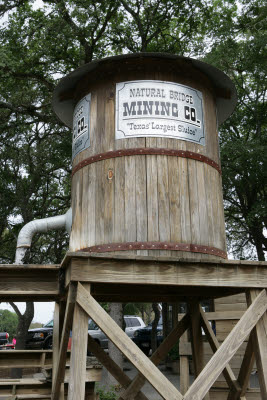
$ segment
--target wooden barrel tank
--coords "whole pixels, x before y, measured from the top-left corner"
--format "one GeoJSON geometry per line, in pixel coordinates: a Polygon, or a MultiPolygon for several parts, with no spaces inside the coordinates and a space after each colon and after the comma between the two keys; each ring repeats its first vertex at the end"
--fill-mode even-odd
{"type": "Polygon", "coordinates": [[[144,53],[113,57],[93,62],[83,66],[63,79],[55,89],[53,102],[55,111],[61,120],[73,128],[73,153],[72,198],[73,222],[69,250],[111,254],[132,254],[156,256],[174,256],[180,258],[227,258],[217,125],[232,112],[236,99],[235,88],[229,78],[219,70],[201,62],[187,58],[157,53],[144,53]]]}

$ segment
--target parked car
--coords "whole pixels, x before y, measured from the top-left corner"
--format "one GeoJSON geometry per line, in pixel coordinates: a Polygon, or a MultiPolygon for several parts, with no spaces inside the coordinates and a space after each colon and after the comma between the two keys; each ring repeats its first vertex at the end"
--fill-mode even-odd
{"type": "MultiPolygon", "coordinates": [[[[53,329],[53,319],[46,324],[43,327],[29,330],[26,341],[26,349],[52,349],[53,329]]],[[[100,344],[102,348],[108,348],[108,339],[105,334],[101,331],[95,323],[90,319],[88,325],[88,332],[94,340],[100,344]]],[[[132,338],[135,330],[146,326],[141,317],[135,316],[124,316],[126,327],[126,331],[127,335],[132,338]]],[[[68,346],[69,350],[71,346],[71,332],[68,346]]]]}
{"type": "Polygon", "coordinates": [[[0,345],[0,350],[13,350],[15,349],[15,345],[11,343],[7,343],[3,345],[0,345]]]}
{"type": "MultiPolygon", "coordinates": [[[[151,323],[146,327],[142,328],[135,331],[132,339],[137,346],[147,355],[149,355],[151,348],[151,341],[152,323],[151,323]]],[[[163,339],[163,326],[162,317],[161,317],[158,324],[157,329],[157,346],[158,346],[162,343],[163,339]]]]}
{"type": "MultiPolygon", "coordinates": [[[[124,318],[125,324],[126,326],[125,331],[127,335],[131,338],[133,338],[135,331],[138,329],[145,327],[145,324],[141,317],[140,317],[133,315],[125,315],[124,318]]],[[[90,335],[103,349],[107,349],[108,347],[108,338],[92,320],[89,320],[88,331],[90,335]]]]}
{"type": "Polygon", "coordinates": [[[43,326],[44,327],[28,330],[28,333],[26,341],[26,349],[50,349],[52,348],[53,326],[53,319],[43,326]]]}
{"type": "Polygon", "coordinates": [[[8,343],[9,335],[7,332],[0,332],[0,345],[4,345],[8,343]]]}

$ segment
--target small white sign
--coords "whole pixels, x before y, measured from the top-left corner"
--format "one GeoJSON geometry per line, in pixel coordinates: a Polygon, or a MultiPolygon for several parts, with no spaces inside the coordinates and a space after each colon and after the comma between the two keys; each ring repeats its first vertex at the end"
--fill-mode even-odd
{"type": "Polygon", "coordinates": [[[83,98],[79,101],[75,107],[73,115],[73,130],[72,153],[72,160],[80,152],[90,146],[90,134],[89,136],[90,128],[89,124],[90,118],[90,112],[91,94],[88,94],[83,98]]]}
{"type": "Polygon", "coordinates": [[[205,145],[205,139],[204,122],[202,100],[202,93],[196,89],[175,83],[169,82],[149,80],[142,80],[116,83],[116,139],[136,137],[167,137],[185,140],[205,145]]]}

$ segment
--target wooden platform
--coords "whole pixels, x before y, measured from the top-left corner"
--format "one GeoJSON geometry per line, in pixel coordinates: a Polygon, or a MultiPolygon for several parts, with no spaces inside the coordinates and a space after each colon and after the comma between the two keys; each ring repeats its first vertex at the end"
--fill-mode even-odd
{"type": "Polygon", "coordinates": [[[12,264],[10,265],[0,264],[0,301],[24,301],[57,301],[64,292],[59,290],[62,286],[62,281],[64,288],[64,275],[62,280],[60,270],[61,272],[60,265],[33,265],[29,264],[19,265],[12,264]]]}
{"type": "MultiPolygon", "coordinates": [[[[65,287],[70,289],[65,316],[65,325],[69,325],[73,315],[73,353],[70,363],[70,382],[72,383],[68,399],[84,398],[83,386],[84,356],[87,346],[126,390],[119,399],[147,399],[140,391],[146,379],[165,400],[190,400],[215,399],[211,386],[222,372],[229,387],[217,392],[218,400],[224,398],[234,400],[243,398],[247,392],[248,380],[252,366],[252,361],[255,353],[260,377],[261,395],[263,399],[267,398],[267,335],[266,315],[267,303],[267,263],[263,262],[195,259],[159,258],[128,255],[112,256],[77,252],[67,254],[62,264],[65,274],[65,287]],[[99,305],[97,301],[165,301],[172,302],[184,301],[188,303],[189,312],[182,319],[151,357],[147,358],[99,305]],[[223,343],[219,343],[211,328],[207,318],[199,303],[203,299],[222,297],[246,292],[249,307],[240,317],[239,321],[223,343]],[[156,367],[178,340],[188,329],[190,332],[195,374],[195,380],[191,386],[183,381],[181,392],[174,387],[156,367]],[[87,323],[89,315],[99,327],[140,372],[132,382],[87,334],[87,323]],[[248,336],[251,338],[245,352],[239,376],[236,378],[228,363],[248,336]],[[213,354],[204,367],[205,360],[201,328],[204,330],[213,354]]],[[[52,399],[57,399],[58,387],[63,378],[60,374],[59,366],[64,362],[64,327],[52,399]]]]}
{"type": "Polygon", "coordinates": [[[259,289],[267,287],[267,262],[227,260],[217,261],[201,259],[192,259],[162,258],[126,255],[116,256],[104,256],[79,252],[74,253],[68,253],[63,261],[62,266],[66,272],[65,286],[72,282],[90,282],[92,296],[99,301],[141,301],[184,301],[189,295],[198,298],[216,298],[244,292],[247,288],[255,288],[259,289]]]}
{"type": "MultiPolygon", "coordinates": [[[[61,266],[0,266],[0,301],[17,300],[55,300],[53,351],[53,379],[51,400],[64,400],[63,381],[69,381],[68,400],[81,400],[85,399],[86,375],[86,354],[88,348],[109,371],[125,390],[120,399],[148,400],[141,390],[146,379],[165,400],[222,400],[253,399],[253,393],[247,390],[250,373],[255,355],[259,377],[261,398],[267,400],[267,293],[267,262],[196,259],[161,258],[127,255],[116,256],[109,254],[104,255],[76,252],[67,254],[61,266]],[[119,302],[146,301],[187,302],[189,310],[152,356],[149,360],[100,306],[99,301],[119,302]],[[239,320],[223,343],[219,343],[210,326],[208,319],[198,303],[204,299],[214,299],[244,292],[247,297],[248,309],[238,316],[239,320]],[[180,392],[162,375],[157,366],[177,341],[189,330],[190,334],[195,374],[195,380],[191,386],[183,379],[180,392]],[[138,375],[132,381],[88,334],[88,317],[92,318],[100,328],[138,370],[138,375]],[[248,337],[250,338],[246,347],[239,375],[235,376],[229,362],[248,337]],[[203,328],[213,353],[205,366],[204,350],[201,330],[203,328]],[[72,348],[69,375],[65,377],[65,367],[67,360],[67,349],[69,334],[72,328],[72,348]],[[222,372],[229,388],[211,389],[213,384],[222,372]]],[[[44,396],[48,393],[39,393],[44,396]]]]}

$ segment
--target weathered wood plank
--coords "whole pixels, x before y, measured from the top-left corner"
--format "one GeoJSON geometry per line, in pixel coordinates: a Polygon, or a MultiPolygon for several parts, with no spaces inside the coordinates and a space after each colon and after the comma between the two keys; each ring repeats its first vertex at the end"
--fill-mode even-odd
{"type": "MultiPolygon", "coordinates": [[[[189,326],[190,318],[187,313],[183,318],[164,340],[152,355],[150,359],[153,364],[157,365],[163,360],[174,345],[179,339],[189,326]]],[[[134,379],[127,389],[120,396],[119,400],[125,399],[126,400],[130,397],[135,399],[135,397],[145,383],[146,379],[140,372],[134,379]]]]}
{"type": "MultiPolygon", "coordinates": [[[[88,316],[86,312],[76,303],[75,304],[74,313],[73,317],[72,338],[72,347],[70,365],[70,374],[68,396],[68,400],[84,399],[85,393],[86,365],[87,348],[88,326],[88,316]]],[[[82,289],[87,293],[86,289],[82,289]]]]}
{"type": "Polygon", "coordinates": [[[64,378],[65,368],[67,356],[67,349],[69,338],[71,328],[73,319],[73,314],[76,300],[77,288],[75,284],[71,283],[69,287],[66,309],[61,339],[60,344],[59,352],[56,365],[55,367],[55,371],[53,371],[53,376],[52,395],[51,400],[57,400],[59,397],[60,390],[62,382],[64,382],[64,378]]]}
{"type": "MultiPolygon", "coordinates": [[[[262,317],[258,322],[255,327],[255,328],[252,332],[252,336],[253,340],[254,350],[258,372],[261,391],[263,398],[267,398],[267,313],[265,312],[262,317]]],[[[252,290],[247,293],[248,303],[253,305],[256,299],[259,295],[259,290],[252,290]]],[[[266,295],[266,289],[265,292],[266,295]]]]}
{"type": "MultiPolygon", "coordinates": [[[[53,320],[53,359],[52,378],[52,382],[55,382],[56,374],[56,369],[58,364],[60,352],[60,342],[62,331],[63,326],[62,315],[64,311],[63,308],[64,308],[62,303],[61,305],[57,302],[56,301],[55,306],[53,320]]],[[[56,399],[60,400],[64,400],[64,383],[62,382],[58,391],[56,399]]],[[[43,359],[43,363],[44,365],[44,361],[43,359]]],[[[64,365],[63,368],[65,370],[64,365]]]]}
{"type": "MultiPolygon", "coordinates": [[[[158,184],[157,169],[157,160],[156,156],[146,156],[147,174],[147,202],[148,224],[148,241],[159,241],[159,224],[158,220],[159,216],[158,211],[159,213],[158,206],[158,192],[157,188],[158,184]]],[[[149,251],[149,254],[152,255],[154,251],[149,251]]],[[[149,139],[150,142],[156,139],[149,139]]]]}
{"type": "MultiPolygon", "coordinates": [[[[218,321],[239,320],[243,315],[245,311],[242,311],[230,310],[228,311],[221,311],[209,312],[205,312],[205,317],[210,321],[218,321]]],[[[180,318],[185,314],[179,314],[179,318],[180,318]]]]}
{"type": "Polygon", "coordinates": [[[257,268],[241,265],[232,266],[231,264],[212,263],[170,262],[146,261],[138,260],[113,259],[89,258],[85,259],[81,258],[73,258],[71,264],[71,280],[89,282],[103,282],[149,284],[187,286],[221,287],[262,288],[267,286],[267,268],[257,268]]]}
{"type": "MultiPolygon", "coordinates": [[[[136,240],[139,242],[146,242],[148,239],[148,227],[147,204],[147,195],[146,188],[147,184],[146,167],[146,158],[142,156],[136,156],[135,169],[136,167],[136,183],[135,181],[136,189],[136,225],[137,233],[136,240]]],[[[140,250],[136,252],[139,254],[148,255],[148,250],[140,250]]]]}
{"type": "Polygon", "coordinates": [[[135,178],[136,174],[135,169],[135,157],[125,157],[125,241],[130,242],[136,241],[136,201],[135,178]]]}
{"type": "Polygon", "coordinates": [[[89,166],[88,179],[87,191],[88,203],[88,207],[86,211],[88,215],[87,220],[87,246],[91,246],[96,244],[96,222],[97,224],[96,217],[96,166],[97,165],[93,164],[89,166]]]}
{"type": "MultiPolygon", "coordinates": [[[[157,165],[158,187],[158,201],[159,235],[159,240],[169,242],[170,240],[170,214],[169,195],[168,172],[168,160],[167,156],[157,156],[157,165]]],[[[163,255],[170,252],[162,250],[161,253],[163,255]]],[[[164,139],[160,141],[164,143],[164,139]]]]}
{"type": "Polygon", "coordinates": [[[235,390],[232,388],[229,393],[227,400],[238,400],[241,396],[241,398],[246,395],[247,390],[249,386],[250,376],[253,368],[254,362],[254,354],[252,341],[252,337],[250,334],[250,338],[248,342],[242,364],[239,372],[238,379],[238,385],[239,383],[241,389],[240,392],[235,390]]]}
{"type": "MultiPolygon", "coordinates": [[[[201,328],[201,319],[200,308],[201,308],[197,302],[189,302],[189,310],[191,318],[190,325],[191,337],[192,353],[193,357],[194,369],[195,378],[200,374],[204,367],[204,355],[203,340],[201,328]]],[[[209,400],[209,395],[210,394],[206,393],[202,399],[209,400]]]]}
{"type": "Polygon", "coordinates": [[[263,289],[245,313],[241,319],[215,354],[191,386],[184,397],[184,400],[188,400],[193,398],[196,400],[202,400],[214,382],[228,363],[238,348],[243,342],[247,336],[267,309],[267,298],[266,291],[263,289]]]}
{"type": "Polygon", "coordinates": [[[79,282],[78,285],[77,302],[94,321],[107,336],[140,372],[145,375],[148,380],[157,391],[167,400],[182,400],[182,397],[178,390],[165,378],[156,367],[118,326],[112,319],[93,298],[87,292],[79,282]]]}
{"type": "MultiPolygon", "coordinates": [[[[202,325],[207,338],[214,353],[219,349],[220,345],[210,325],[205,313],[204,312],[200,306],[199,308],[200,313],[202,320],[202,325]]],[[[236,383],[236,378],[230,366],[227,364],[224,370],[222,371],[225,378],[228,384],[230,389],[232,390],[232,387],[235,393],[240,394],[241,390],[240,386],[236,383]]]]}

